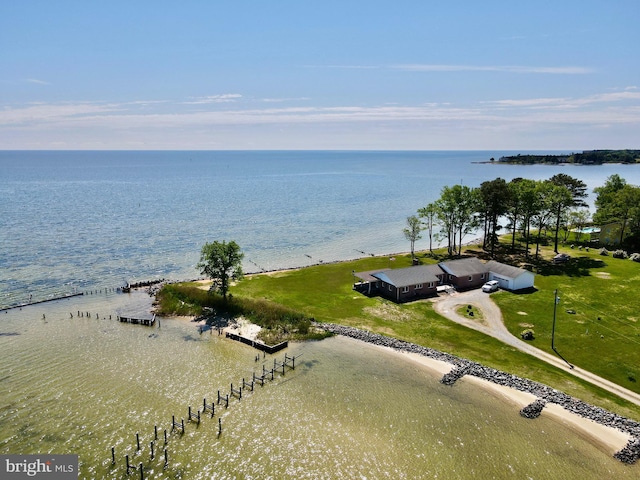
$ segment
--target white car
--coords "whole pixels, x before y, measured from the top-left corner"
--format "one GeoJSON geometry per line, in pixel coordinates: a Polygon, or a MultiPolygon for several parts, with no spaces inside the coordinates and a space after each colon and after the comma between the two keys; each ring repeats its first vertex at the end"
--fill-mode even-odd
{"type": "Polygon", "coordinates": [[[493,292],[498,290],[499,286],[499,282],[496,280],[492,280],[490,281],[485,283],[482,287],[482,291],[488,293],[493,292]]]}

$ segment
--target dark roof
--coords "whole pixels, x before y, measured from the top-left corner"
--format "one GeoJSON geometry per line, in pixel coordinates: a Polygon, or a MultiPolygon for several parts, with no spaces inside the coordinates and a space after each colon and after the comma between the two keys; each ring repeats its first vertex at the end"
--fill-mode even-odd
{"type": "Polygon", "coordinates": [[[529,271],[517,267],[491,260],[486,263],[486,265],[490,272],[496,273],[502,275],[512,278],[516,278],[529,271]]]}
{"type": "Polygon", "coordinates": [[[378,279],[399,288],[407,286],[439,281],[438,275],[442,275],[442,271],[438,265],[433,264],[431,265],[425,265],[413,266],[399,269],[387,270],[371,274],[378,279]]]}
{"type": "Polygon", "coordinates": [[[467,258],[457,259],[439,263],[439,266],[447,273],[457,277],[461,277],[483,273],[488,273],[488,269],[486,265],[481,262],[477,257],[469,257],[467,258]]]}
{"type": "Polygon", "coordinates": [[[386,269],[382,269],[360,272],[354,272],[353,275],[358,278],[366,282],[374,282],[378,281],[378,278],[374,277],[373,274],[383,272],[390,270],[392,270],[389,268],[384,268],[386,269]]]}

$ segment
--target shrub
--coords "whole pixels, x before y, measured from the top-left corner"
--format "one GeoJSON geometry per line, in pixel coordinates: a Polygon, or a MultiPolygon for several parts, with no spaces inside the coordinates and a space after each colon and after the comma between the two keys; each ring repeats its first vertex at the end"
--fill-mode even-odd
{"type": "Polygon", "coordinates": [[[535,338],[534,334],[535,334],[534,330],[530,329],[525,329],[520,334],[523,340],[532,340],[535,338]]]}
{"type": "Polygon", "coordinates": [[[599,250],[599,254],[603,256],[608,256],[609,254],[608,250],[604,247],[603,247],[599,250]]]}
{"type": "Polygon", "coordinates": [[[631,253],[630,259],[635,262],[640,262],[640,253],[633,253],[632,255],[631,253]]]}
{"type": "Polygon", "coordinates": [[[626,251],[619,249],[617,250],[615,250],[612,255],[614,259],[615,258],[624,259],[628,258],[628,255],[626,251]]]}

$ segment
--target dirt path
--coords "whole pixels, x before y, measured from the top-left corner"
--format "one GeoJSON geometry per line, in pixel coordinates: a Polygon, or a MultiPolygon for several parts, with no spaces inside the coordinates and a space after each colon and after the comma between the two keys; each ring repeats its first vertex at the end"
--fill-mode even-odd
{"type": "Polygon", "coordinates": [[[562,359],[541,350],[512,335],[504,325],[501,312],[497,305],[491,299],[490,295],[479,290],[474,290],[467,292],[456,292],[450,295],[440,297],[434,301],[434,310],[441,315],[455,322],[491,336],[521,351],[534,356],[581,379],[585,380],[635,404],[640,406],[640,395],[594,374],[578,367],[570,368],[562,359]],[[457,308],[466,305],[472,305],[482,311],[483,323],[473,321],[456,313],[457,308]]]}

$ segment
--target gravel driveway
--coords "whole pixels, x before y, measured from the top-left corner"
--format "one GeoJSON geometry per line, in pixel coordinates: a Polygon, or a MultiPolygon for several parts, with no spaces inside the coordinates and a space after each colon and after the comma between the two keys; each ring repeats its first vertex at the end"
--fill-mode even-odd
{"type": "Polygon", "coordinates": [[[448,319],[491,336],[523,352],[530,354],[575,376],[594,384],[640,406],[640,395],[578,367],[570,368],[562,359],[541,350],[512,335],[504,325],[501,312],[497,305],[491,300],[491,295],[478,289],[465,292],[455,292],[449,295],[444,295],[434,300],[433,305],[436,312],[448,319]],[[482,320],[475,321],[455,313],[459,306],[472,305],[482,312],[482,320]]]}

